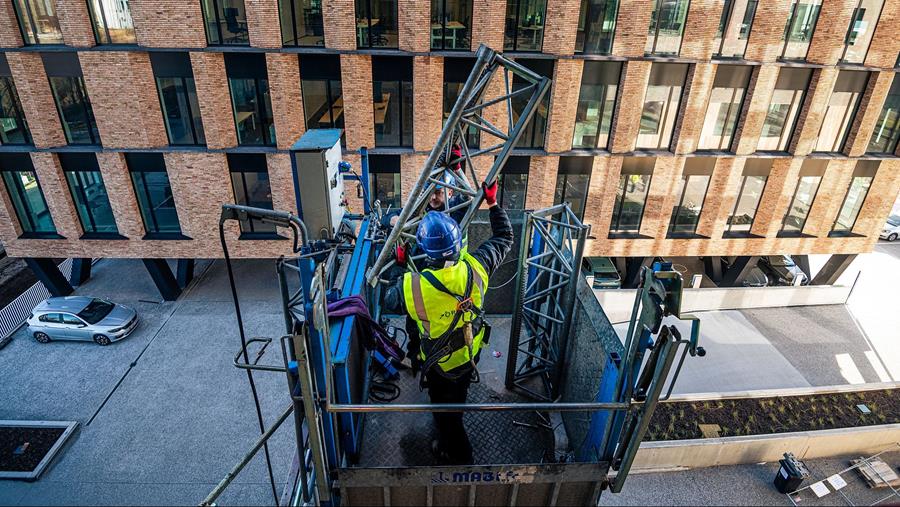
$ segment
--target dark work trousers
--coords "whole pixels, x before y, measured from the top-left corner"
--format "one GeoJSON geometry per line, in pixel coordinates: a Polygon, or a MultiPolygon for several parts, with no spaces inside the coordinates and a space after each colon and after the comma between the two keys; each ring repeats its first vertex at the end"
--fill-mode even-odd
{"type": "MultiPolygon", "coordinates": [[[[440,451],[444,452],[452,465],[466,465],[473,464],[473,453],[471,444],[464,428],[462,412],[434,412],[433,416],[438,430],[438,443],[440,451]]],[[[471,375],[464,375],[456,380],[447,379],[432,369],[426,376],[429,395],[431,402],[435,404],[446,403],[465,403],[469,387],[472,379],[471,375]]]]}

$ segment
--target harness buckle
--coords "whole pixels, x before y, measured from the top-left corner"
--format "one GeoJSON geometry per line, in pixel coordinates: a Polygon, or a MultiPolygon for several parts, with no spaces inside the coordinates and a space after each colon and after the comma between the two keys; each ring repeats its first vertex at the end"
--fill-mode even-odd
{"type": "Polygon", "coordinates": [[[474,308],[474,304],[471,297],[469,297],[462,300],[458,301],[456,311],[461,312],[471,312],[474,308]]]}

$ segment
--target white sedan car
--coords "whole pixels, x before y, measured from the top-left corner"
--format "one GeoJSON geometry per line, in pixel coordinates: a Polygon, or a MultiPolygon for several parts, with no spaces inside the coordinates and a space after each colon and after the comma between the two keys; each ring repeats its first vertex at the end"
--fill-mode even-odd
{"type": "Polygon", "coordinates": [[[900,216],[896,215],[891,215],[884,226],[880,236],[881,239],[885,239],[892,242],[900,238],[900,216]]]}

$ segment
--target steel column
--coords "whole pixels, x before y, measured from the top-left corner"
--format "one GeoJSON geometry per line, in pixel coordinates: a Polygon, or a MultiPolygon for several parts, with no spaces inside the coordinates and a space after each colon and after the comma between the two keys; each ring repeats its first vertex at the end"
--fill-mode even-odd
{"type": "Polygon", "coordinates": [[[179,286],[177,281],[165,259],[142,259],[147,270],[164,300],[169,301],[175,301],[180,295],[182,290],[179,286]]]}
{"type": "Polygon", "coordinates": [[[91,274],[92,258],[75,258],[73,261],[70,279],[71,285],[76,287],[85,283],[90,277],[91,274]]]}
{"type": "Polygon", "coordinates": [[[38,279],[45,287],[51,295],[55,297],[66,296],[72,293],[74,289],[64,275],[60,272],[58,267],[52,259],[44,258],[25,258],[26,263],[38,279]]]}

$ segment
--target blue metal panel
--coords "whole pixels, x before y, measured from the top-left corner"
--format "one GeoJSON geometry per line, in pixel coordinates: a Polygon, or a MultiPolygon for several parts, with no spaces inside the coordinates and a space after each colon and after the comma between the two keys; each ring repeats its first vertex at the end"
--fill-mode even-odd
{"type": "MultiPolygon", "coordinates": [[[[587,437],[578,453],[578,461],[589,462],[602,461],[604,455],[610,455],[614,449],[621,429],[622,419],[616,417],[609,435],[610,441],[607,445],[605,451],[601,448],[612,411],[604,410],[593,412],[587,437]]],[[[601,377],[600,384],[595,401],[600,402],[614,402],[616,384],[618,379],[621,360],[618,354],[612,353],[606,360],[601,377]]]]}
{"type": "Polygon", "coordinates": [[[297,141],[290,148],[291,151],[316,151],[331,149],[335,144],[339,142],[341,135],[341,129],[314,129],[308,131],[297,141]]]}

